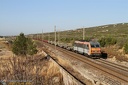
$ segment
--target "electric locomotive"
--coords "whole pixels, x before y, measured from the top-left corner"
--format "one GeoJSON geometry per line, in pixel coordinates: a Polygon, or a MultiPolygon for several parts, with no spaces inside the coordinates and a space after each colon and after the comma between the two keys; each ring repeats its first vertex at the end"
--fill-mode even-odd
{"type": "Polygon", "coordinates": [[[94,40],[90,41],[85,41],[81,40],[83,41],[75,41],[74,44],[73,49],[74,51],[88,56],[93,57],[101,57],[101,52],[100,43],[94,40]]]}

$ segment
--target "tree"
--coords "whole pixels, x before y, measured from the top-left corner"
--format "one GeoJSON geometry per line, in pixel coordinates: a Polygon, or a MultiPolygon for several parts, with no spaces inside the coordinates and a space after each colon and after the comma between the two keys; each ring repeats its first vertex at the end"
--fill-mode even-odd
{"type": "Polygon", "coordinates": [[[105,38],[101,38],[99,41],[100,44],[103,48],[106,44],[105,38]]]}
{"type": "Polygon", "coordinates": [[[108,46],[111,45],[115,45],[117,42],[118,41],[114,38],[108,37],[104,38],[101,38],[99,41],[102,47],[108,46]]]}
{"type": "Polygon", "coordinates": [[[26,56],[27,54],[32,55],[36,53],[37,53],[36,44],[35,46],[33,42],[30,38],[26,38],[24,35],[24,33],[20,33],[20,34],[14,41],[12,47],[12,52],[17,55],[21,55],[26,56]]]}
{"type": "Polygon", "coordinates": [[[124,46],[124,51],[127,55],[128,53],[128,42],[126,42],[124,46]]]}
{"type": "Polygon", "coordinates": [[[36,44],[35,46],[34,42],[32,42],[32,39],[28,38],[27,39],[27,54],[32,55],[37,53],[36,44]]]}

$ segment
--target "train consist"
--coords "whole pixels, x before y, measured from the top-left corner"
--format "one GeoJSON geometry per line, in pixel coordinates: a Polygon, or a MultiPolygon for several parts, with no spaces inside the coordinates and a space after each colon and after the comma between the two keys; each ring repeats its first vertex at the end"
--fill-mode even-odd
{"type": "MultiPolygon", "coordinates": [[[[56,43],[56,46],[69,50],[77,53],[84,54],[82,55],[88,56],[94,58],[96,57],[99,58],[102,56],[101,52],[100,43],[94,40],[88,41],[78,40],[80,41],[75,41],[73,45],[69,44],[60,43],[56,43]]],[[[55,42],[54,41],[50,41],[44,40],[42,41],[50,44],[55,45],[55,42]]]]}

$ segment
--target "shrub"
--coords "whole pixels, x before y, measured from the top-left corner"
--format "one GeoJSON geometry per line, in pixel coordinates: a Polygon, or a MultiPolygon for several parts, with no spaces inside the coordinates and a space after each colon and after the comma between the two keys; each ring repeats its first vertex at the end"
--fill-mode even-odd
{"type": "Polygon", "coordinates": [[[36,46],[32,40],[33,39],[27,38],[27,54],[32,55],[37,53],[37,51],[36,46]]]}
{"type": "Polygon", "coordinates": [[[117,44],[119,47],[119,49],[122,49],[124,46],[127,40],[126,38],[118,38],[118,40],[117,44]]]}
{"type": "Polygon", "coordinates": [[[12,52],[17,55],[24,55],[22,56],[28,55],[26,54],[32,55],[36,53],[37,53],[37,51],[36,47],[32,41],[31,39],[25,37],[24,34],[25,33],[20,33],[20,34],[14,41],[12,47],[12,52]]]}
{"type": "Polygon", "coordinates": [[[100,44],[103,48],[105,46],[106,42],[105,38],[101,38],[99,41],[100,44]]]}
{"type": "Polygon", "coordinates": [[[128,41],[127,43],[125,43],[124,47],[124,51],[127,55],[128,53],[128,41]]]}
{"type": "Polygon", "coordinates": [[[107,38],[101,38],[99,41],[99,42],[103,48],[105,46],[113,45],[117,43],[117,40],[114,38],[109,37],[107,38]]]}

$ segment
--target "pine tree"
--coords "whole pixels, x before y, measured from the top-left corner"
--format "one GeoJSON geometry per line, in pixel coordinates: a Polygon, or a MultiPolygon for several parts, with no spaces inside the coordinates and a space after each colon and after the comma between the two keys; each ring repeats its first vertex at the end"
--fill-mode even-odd
{"type": "Polygon", "coordinates": [[[37,53],[37,51],[36,46],[32,40],[33,39],[27,38],[27,54],[32,55],[37,53]]]}
{"type": "Polygon", "coordinates": [[[24,35],[24,33],[20,33],[20,35],[14,40],[12,48],[12,52],[17,55],[19,55],[26,56],[27,54],[32,55],[37,53],[36,44],[35,46],[33,42],[30,38],[26,38],[24,35]]]}

